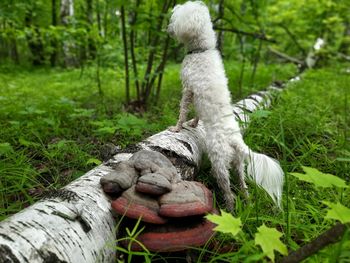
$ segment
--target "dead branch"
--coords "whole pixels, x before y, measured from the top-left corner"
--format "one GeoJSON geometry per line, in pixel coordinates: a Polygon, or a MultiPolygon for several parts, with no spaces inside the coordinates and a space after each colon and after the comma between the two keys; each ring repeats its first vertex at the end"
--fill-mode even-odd
{"type": "Polygon", "coordinates": [[[223,28],[214,26],[214,30],[230,32],[243,35],[250,36],[254,38],[269,42],[273,43],[277,43],[278,42],[274,39],[268,38],[265,34],[254,32],[246,32],[238,29],[232,28],[223,28]]]}
{"type": "Polygon", "coordinates": [[[268,48],[270,52],[274,54],[283,59],[288,61],[299,65],[303,65],[304,63],[304,62],[296,58],[290,56],[286,54],[276,50],[270,47],[268,48]]]}
{"type": "Polygon", "coordinates": [[[348,227],[347,225],[342,224],[338,223],[330,229],[323,233],[312,241],[295,251],[291,253],[287,256],[282,258],[278,263],[295,263],[300,262],[308,257],[312,255],[329,245],[338,242],[344,234],[348,227]]]}
{"type": "Polygon", "coordinates": [[[287,34],[290,38],[295,44],[302,53],[303,55],[303,57],[306,57],[307,56],[307,52],[305,50],[300,44],[297,39],[297,38],[289,29],[286,25],[282,24],[278,24],[278,26],[280,26],[287,34]]]}

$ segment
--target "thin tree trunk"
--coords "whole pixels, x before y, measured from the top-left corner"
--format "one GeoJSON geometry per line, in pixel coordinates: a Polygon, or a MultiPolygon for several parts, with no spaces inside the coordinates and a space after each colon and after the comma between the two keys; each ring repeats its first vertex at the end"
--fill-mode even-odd
{"type": "Polygon", "coordinates": [[[124,52],[124,59],[125,79],[125,88],[126,104],[129,104],[130,102],[130,94],[129,75],[129,69],[128,54],[128,50],[126,34],[125,14],[125,10],[123,5],[122,4],[120,11],[121,19],[122,33],[122,37],[124,52]]]}
{"type": "Polygon", "coordinates": [[[29,48],[32,55],[32,64],[35,66],[39,66],[44,64],[44,47],[42,39],[41,32],[39,27],[35,25],[33,25],[33,13],[32,15],[33,10],[28,9],[30,10],[26,10],[25,19],[25,24],[27,28],[29,28],[33,27],[31,34],[27,34],[26,37],[28,45],[29,48]]]}
{"type": "MultiPolygon", "coordinates": [[[[57,57],[57,53],[58,45],[57,40],[55,36],[53,36],[53,38],[51,40],[52,52],[50,56],[50,63],[52,67],[56,66],[57,57]]],[[[52,22],[52,26],[55,27],[57,26],[57,5],[56,0],[52,0],[51,3],[51,12],[52,22]]]]}
{"type": "MultiPolygon", "coordinates": [[[[96,45],[95,45],[93,37],[91,36],[91,32],[93,25],[93,0],[87,0],[86,3],[86,18],[88,25],[88,58],[90,59],[94,59],[96,56],[96,45]]],[[[99,14],[99,10],[95,10],[97,11],[97,14],[99,14]]],[[[99,22],[98,23],[99,25],[99,22]]]]}
{"type": "Polygon", "coordinates": [[[20,63],[19,58],[18,50],[17,45],[17,41],[15,36],[13,37],[12,37],[10,41],[11,41],[11,44],[9,49],[11,54],[10,55],[12,59],[15,63],[15,64],[19,64],[20,63]]]}
{"type": "MultiPolygon", "coordinates": [[[[142,98],[144,106],[146,106],[152,87],[150,84],[151,78],[150,78],[153,66],[154,59],[156,52],[156,51],[155,47],[158,46],[159,39],[159,35],[157,34],[158,35],[154,36],[150,44],[152,48],[150,51],[143,81],[141,89],[143,91],[142,98]]],[[[164,18],[163,14],[167,13],[168,10],[171,5],[171,1],[165,0],[162,9],[162,13],[160,14],[158,18],[158,22],[156,30],[159,31],[162,29],[163,20],[164,18]]]]}
{"type": "Polygon", "coordinates": [[[238,91],[238,95],[239,97],[242,96],[243,90],[243,82],[245,67],[245,63],[246,61],[244,49],[245,40],[245,36],[239,35],[238,36],[240,48],[240,52],[242,59],[241,68],[239,77],[238,82],[238,86],[239,90],[238,91]]]}
{"type": "MultiPolygon", "coordinates": [[[[70,25],[70,20],[73,18],[74,14],[74,0],[61,0],[60,16],[62,25],[63,25],[68,28],[70,25]]],[[[73,52],[75,47],[74,43],[72,41],[74,40],[68,40],[70,41],[65,40],[63,44],[64,60],[65,66],[76,66],[77,62],[73,52]]]]}
{"type": "Polygon", "coordinates": [[[100,96],[103,96],[103,92],[101,83],[100,72],[101,61],[99,52],[97,52],[96,61],[97,66],[96,67],[96,78],[98,90],[100,96]]]}
{"type": "MultiPolygon", "coordinates": [[[[95,168],[62,189],[52,193],[42,200],[1,222],[0,223],[0,262],[28,262],[32,263],[47,262],[60,262],[71,263],[82,262],[86,263],[101,262],[107,263],[116,261],[115,237],[116,237],[118,219],[113,218],[109,199],[103,192],[99,182],[100,178],[112,171],[110,164],[129,159],[133,152],[143,149],[158,151],[166,155],[174,164],[184,180],[193,180],[198,169],[205,147],[205,133],[201,121],[197,128],[187,128],[178,133],[173,133],[166,130],[152,136],[136,145],[117,154],[106,163],[95,168]]],[[[244,108],[251,112],[263,107],[269,107],[271,92],[265,91],[250,96],[246,99],[238,102],[234,108],[234,115],[246,125],[250,122],[244,108]]],[[[271,86],[271,91],[282,90],[271,86]]]]}
{"type": "Polygon", "coordinates": [[[260,56],[262,47],[262,40],[259,40],[258,50],[257,51],[253,59],[253,69],[251,74],[250,83],[251,88],[255,87],[254,86],[254,82],[257,69],[260,60],[260,56]]]}
{"type": "MultiPolygon", "coordinates": [[[[224,16],[224,0],[220,0],[218,6],[218,10],[219,26],[219,28],[222,23],[222,19],[224,16]]],[[[219,31],[217,41],[217,46],[218,50],[222,53],[223,43],[224,31],[219,31]]]]}
{"type": "Polygon", "coordinates": [[[104,10],[103,27],[103,37],[107,37],[108,35],[108,16],[109,4],[108,6],[109,1],[107,0],[105,0],[104,10]]]}
{"type": "Polygon", "coordinates": [[[140,86],[138,78],[138,74],[136,58],[135,53],[135,45],[134,47],[135,41],[135,31],[133,27],[136,23],[137,19],[137,8],[138,8],[140,4],[140,0],[137,0],[136,2],[135,9],[131,14],[131,19],[130,23],[131,27],[130,34],[130,50],[132,63],[134,75],[134,82],[135,84],[137,101],[140,101],[140,86]]]}
{"type": "Polygon", "coordinates": [[[155,72],[154,76],[152,77],[151,84],[149,84],[153,86],[156,79],[158,76],[158,80],[156,94],[155,105],[156,103],[157,105],[160,94],[162,80],[163,74],[167,60],[168,48],[169,48],[170,38],[168,35],[167,38],[166,38],[163,50],[163,54],[161,60],[161,61],[155,72]]]}

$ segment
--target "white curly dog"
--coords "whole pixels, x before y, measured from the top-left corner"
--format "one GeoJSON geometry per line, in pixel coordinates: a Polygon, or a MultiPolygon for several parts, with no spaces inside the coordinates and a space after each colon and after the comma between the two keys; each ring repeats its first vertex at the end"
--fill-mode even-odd
{"type": "Polygon", "coordinates": [[[245,163],[248,163],[247,170],[247,176],[252,179],[267,192],[280,207],[283,184],[283,171],[277,161],[265,155],[253,152],[245,143],[242,137],[238,123],[233,114],[233,108],[227,80],[220,53],[216,48],[216,37],[208,9],[205,4],[199,1],[189,1],[184,4],[174,6],[168,27],[168,33],[186,46],[188,52],[182,64],[181,78],[183,87],[183,93],[180,108],[179,119],[176,126],[169,128],[174,132],[180,131],[187,115],[190,103],[193,102],[197,116],[192,122],[191,126],[196,126],[199,118],[203,123],[206,133],[207,152],[212,165],[212,172],[220,188],[223,192],[226,208],[232,211],[234,207],[235,196],[231,190],[229,169],[232,165],[236,169],[240,189],[247,195],[247,187],[245,181],[245,163]]]}

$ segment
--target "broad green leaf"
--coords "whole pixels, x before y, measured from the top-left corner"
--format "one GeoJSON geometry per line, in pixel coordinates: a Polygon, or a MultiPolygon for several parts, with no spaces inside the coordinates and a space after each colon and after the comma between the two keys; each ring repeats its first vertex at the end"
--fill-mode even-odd
{"type": "Polygon", "coordinates": [[[39,144],[34,142],[28,141],[22,137],[20,137],[18,141],[19,141],[20,144],[27,147],[32,146],[39,146],[39,144]]]}
{"type": "Polygon", "coordinates": [[[271,111],[265,110],[260,109],[262,110],[257,110],[252,113],[251,116],[255,118],[264,118],[268,117],[271,113],[271,111]]]}
{"type": "Polygon", "coordinates": [[[255,244],[261,246],[262,249],[265,254],[274,262],[274,250],[278,251],[279,252],[284,255],[288,254],[288,252],[287,247],[280,241],[280,237],[283,235],[279,231],[274,228],[272,228],[266,227],[264,224],[258,228],[258,231],[255,236],[255,244]]]}
{"type": "Polygon", "coordinates": [[[90,158],[86,163],[87,165],[92,164],[98,165],[102,163],[101,161],[95,158],[90,158]]]}
{"type": "Polygon", "coordinates": [[[100,128],[95,131],[99,134],[110,134],[110,135],[115,133],[116,128],[114,127],[102,127],[104,128],[100,128]]]}
{"type": "Polygon", "coordinates": [[[346,207],[340,203],[333,203],[325,201],[322,202],[327,205],[330,209],[328,209],[325,218],[329,219],[333,219],[338,220],[343,224],[348,223],[350,222],[350,208],[346,207]]]}
{"type": "Polygon", "coordinates": [[[242,223],[241,222],[240,218],[236,218],[232,216],[233,215],[222,210],[221,211],[221,215],[211,214],[207,215],[206,218],[217,225],[214,229],[216,231],[224,233],[230,233],[234,236],[236,236],[241,230],[242,223]]]}
{"type": "Polygon", "coordinates": [[[95,110],[94,109],[90,109],[78,108],[79,109],[74,109],[74,113],[73,113],[69,115],[71,118],[75,118],[90,117],[95,113],[95,110]]]}
{"type": "Polygon", "coordinates": [[[9,154],[10,153],[14,152],[13,148],[10,143],[4,142],[6,143],[0,143],[0,156],[9,154]]]}
{"type": "Polygon", "coordinates": [[[309,182],[314,184],[315,186],[322,187],[333,187],[333,186],[346,188],[348,187],[346,184],[345,180],[331,174],[323,173],[314,168],[302,166],[303,170],[304,170],[305,174],[297,173],[289,173],[292,175],[303,181],[309,182]]]}

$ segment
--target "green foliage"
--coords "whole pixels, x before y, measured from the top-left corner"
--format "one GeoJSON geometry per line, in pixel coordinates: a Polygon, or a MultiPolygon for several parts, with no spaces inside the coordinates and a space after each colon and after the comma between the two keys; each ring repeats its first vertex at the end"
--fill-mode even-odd
{"type": "Polygon", "coordinates": [[[325,217],[325,218],[329,219],[333,219],[338,220],[343,224],[348,223],[350,222],[350,209],[346,207],[340,203],[333,203],[325,201],[322,202],[327,205],[329,208],[325,217]]]}
{"type": "Polygon", "coordinates": [[[288,252],[287,247],[280,241],[280,237],[283,235],[279,231],[274,228],[270,228],[265,226],[265,224],[264,224],[258,228],[258,231],[255,236],[255,244],[261,246],[262,249],[265,254],[274,262],[274,249],[284,255],[288,254],[288,252]]]}
{"type": "MultiPolygon", "coordinates": [[[[115,241],[120,242],[125,242],[129,245],[125,248],[118,246],[116,248],[117,251],[124,253],[128,255],[127,262],[129,263],[133,262],[133,258],[136,256],[143,257],[144,262],[149,263],[153,262],[151,260],[152,255],[149,251],[142,243],[137,240],[138,235],[140,235],[144,229],[145,228],[140,226],[141,218],[139,218],[131,231],[128,227],[125,228],[126,234],[126,236],[115,241]],[[132,251],[131,247],[133,243],[137,243],[142,249],[142,251],[138,252],[132,251]]],[[[118,224],[119,225],[120,224],[124,217],[123,216],[118,224]]]]}
{"type": "Polygon", "coordinates": [[[13,148],[10,143],[0,143],[0,156],[5,156],[9,154],[14,152],[13,148]]]}
{"type": "Polygon", "coordinates": [[[113,119],[108,119],[96,121],[90,121],[90,124],[96,127],[93,132],[100,138],[109,139],[114,136],[121,142],[121,146],[125,146],[129,144],[138,142],[143,136],[146,130],[153,130],[154,126],[146,121],[145,119],[139,118],[132,114],[125,113],[121,114],[116,114],[113,119]]]}
{"type": "Polygon", "coordinates": [[[221,210],[221,215],[211,214],[207,215],[206,218],[217,225],[214,229],[216,231],[224,233],[229,233],[235,236],[241,231],[241,228],[242,224],[240,219],[238,218],[234,218],[231,214],[221,210]]]}
{"type": "Polygon", "coordinates": [[[310,1],[300,0],[296,0],[294,1],[274,1],[267,10],[268,18],[269,16],[270,27],[268,27],[269,33],[282,40],[281,46],[283,50],[289,49],[289,52],[296,53],[298,48],[289,44],[291,39],[285,38],[285,40],[281,39],[287,34],[285,28],[288,28],[295,38],[307,52],[317,37],[324,37],[327,42],[327,49],[331,51],[338,50],[342,41],[345,26],[344,22],[349,20],[349,14],[346,1],[341,1],[325,0],[321,1],[315,0],[310,1]]]}
{"type": "MultiPolygon", "coordinates": [[[[266,227],[264,223],[263,225],[258,228],[255,237],[255,245],[260,246],[267,257],[269,257],[274,263],[274,249],[284,255],[286,255],[288,252],[286,245],[281,242],[280,238],[283,234],[274,228],[266,227]]],[[[242,223],[240,218],[235,218],[231,214],[221,210],[221,215],[211,214],[207,215],[206,218],[217,225],[214,229],[216,231],[227,234],[230,234],[235,237],[242,231],[242,223]]],[[[248,260],[248,259],[244,262],[248,262],[257,260],[261,260],[261,254],[256,254],[248,260]]],[[[245,244],[249,244],[246,240],[245,244]]],[[[238,240],[242,238],[242,234],[241,236],[238,240]]]]}
{"type": "Polygon", "coordinates": [[[334,186],[339,187],[345,188],[349,187],[346,184],[345,180],[331,174],[329,174],[323,173],[314,168],[302,166],[303,170],[304,170],[305,174],[297,173],[289,173],[292,175],[296,177],[300,180],[312,183],[316,186],[321,187],[332,187],[334,186]]]}

